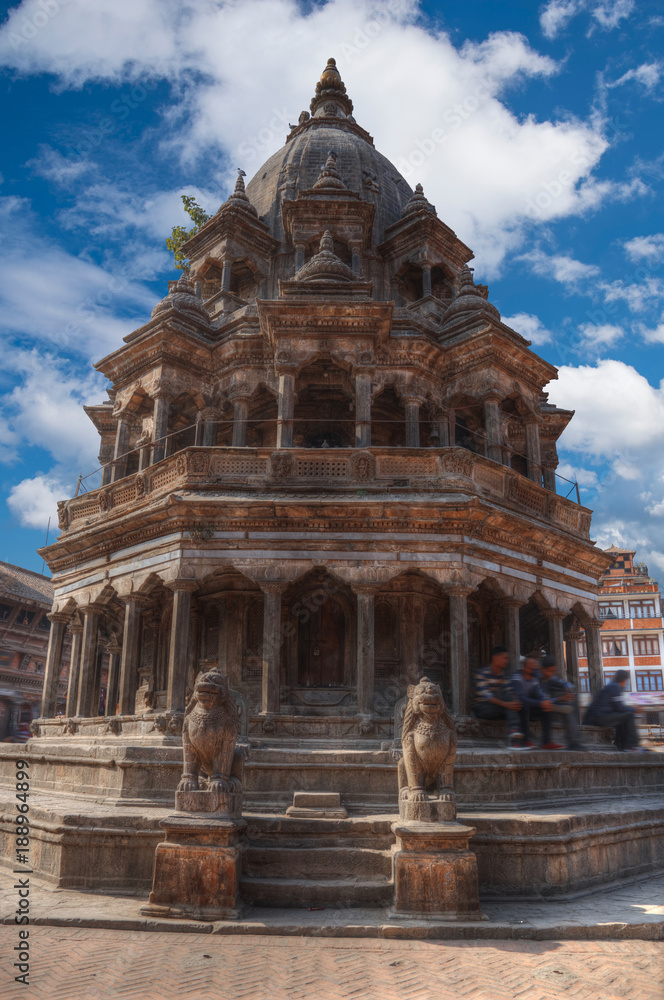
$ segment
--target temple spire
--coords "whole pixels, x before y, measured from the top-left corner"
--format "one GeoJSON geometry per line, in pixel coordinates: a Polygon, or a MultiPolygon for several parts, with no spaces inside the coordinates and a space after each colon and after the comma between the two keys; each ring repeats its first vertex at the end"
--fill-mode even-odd
{"type": "Polygon", "coordinates": [[[338,117],[340,112],[344,117],[352,117],[353,105],[346,92],[346,88],[337,69],[335,58],[330,58],[316,86],[315,95],[311,102],[310,109],[312,116],[325,116],[338,117]]]}
{"type": "Polygon", "coordinates": [[[337,157],[335,152],[330,150],[325,163],[314,186],[314,189],[345,189],[346,186],[336,168],[336,161],[337,157]]]}
{"type": "Polygon", "coordinates": [[[233,205],[257,216],[257,212],[246,194],[244,180],[245,172],[240,168],[238,168],[238,173],[233,194],[227,200],[226,205],[233,205]]]}

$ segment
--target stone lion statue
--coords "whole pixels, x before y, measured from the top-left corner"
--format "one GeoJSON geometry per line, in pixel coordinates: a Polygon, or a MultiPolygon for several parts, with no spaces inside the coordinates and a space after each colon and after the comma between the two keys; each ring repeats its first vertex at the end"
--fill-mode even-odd
{"type": "Polygon", "coordinates": [[[236,807],[236,797],[241,796],[244,752],[235,748],[239,727],[239,718],[237,706],[228,686],[227,678],[216,668],[200,675],[196,681],[193,693],[185,712],[182,731],[184,758],[184,770],[177,789],[176,806],[187,811],[227,811],[236,807]],[[201,790],[200,783],[201,773],[207,776],[206,786],[201,790]],[[202,797],[204,792],[209,793],[207,798],[202,797]]]}
{"type": "Polygon", "coordinates": [[[457,818],[453,788],[453,772],[457,740],[454,723],[445,705],[440,687],[424,676],[417,685],[410,685],[407,691],[408,701],[405,709],[402,736],[403,757],[398,764],[400,818],[427,822],[451,821],[457,818]]]}

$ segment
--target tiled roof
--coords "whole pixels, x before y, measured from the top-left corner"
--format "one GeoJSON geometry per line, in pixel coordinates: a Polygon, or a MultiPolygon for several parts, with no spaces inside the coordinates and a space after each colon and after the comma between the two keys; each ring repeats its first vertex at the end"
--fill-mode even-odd
{"type": "Polygon", "coordinates": [[[0,595],[18,600],[28,601],[51,607],[53,599],[53,585],[50,579],[27,569],[0,561],[0,595]]]}

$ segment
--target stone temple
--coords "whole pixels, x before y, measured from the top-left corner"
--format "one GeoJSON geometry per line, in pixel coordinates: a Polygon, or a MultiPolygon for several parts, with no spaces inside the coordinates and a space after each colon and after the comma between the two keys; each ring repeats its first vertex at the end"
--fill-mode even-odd
{"type": "Polygon", "coordinates": [[[245,898],[262,902],[289,897],[279,880],[304,877],[264,861],[270,850],[332,844],[337,859],[368,848],[359,889],[314,888],[304,901],[383,899],[389,879],[390,812],[394,810],[401,715],[407,686],[425,674],[440,685],[459,732],[458,806],[471,812],[483,892],[560,892],[653,867],[664,808],[652,797],[614,821],[599,812],[516,819],[516,810],[583,801],[616,788],[662,791],[662,769],[604,751],[600,768],[589,754],[548,767],[527,752],[507,769],[508,751],[495,751],[498,730],[469,717],[473,674],[496,644],[506,644],[515,665],[520,653],[543,646],[577,679],[577,641],[585,634],[591,690],[603,685],[597,583],[610,561],[590,540],[591,512],[556,488],[557,440],[574,414],[551,405],[544,389],[557,372],[505,323],[468,266],[474,254],[439,217],[420,186],[413,190],[359,124],[334,60],[329,61],[299,122],[245,188],[241,170],[233,193],[184,248],[191,265],[141,327],[96,366],[109,380],[108,400],[85,409],[100,433],[101,485],[59,505],[60,537],[44,551],[55,589],[42,711],[26,753],[34,753],[33,788],[44,800],[33,816],[34,868],[65,885],[149,885],[159,820],[181,774],[181,716],[198,672],[219,667],[241,707],[249,822],[245,898]],[[282,815],[301,789],[338,793],[349,816],[327,831],[282,815]],[[56,718],[57,666],[68,629],[73,638],[66,714],[56,718]]]}

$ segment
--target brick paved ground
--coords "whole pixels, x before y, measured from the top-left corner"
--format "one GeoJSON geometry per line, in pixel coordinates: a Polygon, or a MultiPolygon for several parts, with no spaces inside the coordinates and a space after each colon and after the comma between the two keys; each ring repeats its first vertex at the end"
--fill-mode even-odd
{"type": "Polygon", "coordinates": [[[118,1000],[187,1000],[394,1000],[560,1000],[663,1000],[664,944],[649,942],[539,942],[523,941],[415,942],[345,939],[246,937],[47,927],[32,927],[30,939],[33,955],[30,985],[26,988],[7,979],[16,929],[6,926],[0,929],[3,959],[0,998],[35,1000],[118,1000]]]}

